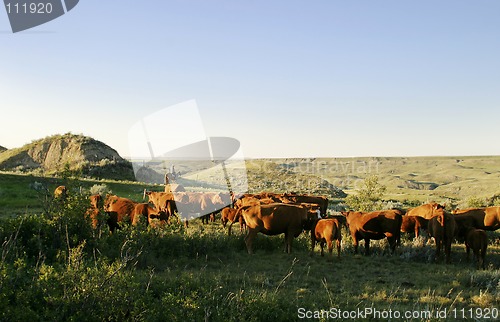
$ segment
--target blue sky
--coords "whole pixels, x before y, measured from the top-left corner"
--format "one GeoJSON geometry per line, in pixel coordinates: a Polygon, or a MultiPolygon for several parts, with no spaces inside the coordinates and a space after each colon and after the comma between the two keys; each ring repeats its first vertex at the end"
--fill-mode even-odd
{"type": "Polygon", "coordinates": [[[120,154],[128,156],[127,133],[135,122],[166,107],[193,99],[197,102],[207,135],[233,137],[241,141],[244,155],[248,157],[327,157],[449,155],[500,155],[500,117],[500,1],[385,1],[266,1],[262,0],[200,1],[183,0],[173,1],[112,1],[82,0],[72,11],[55,20],[27,31],[12,34],[5,10],[0,12],[0,145],[12,148],[51,134],[73,132],[92,136],[117,149],[120,154]]]}

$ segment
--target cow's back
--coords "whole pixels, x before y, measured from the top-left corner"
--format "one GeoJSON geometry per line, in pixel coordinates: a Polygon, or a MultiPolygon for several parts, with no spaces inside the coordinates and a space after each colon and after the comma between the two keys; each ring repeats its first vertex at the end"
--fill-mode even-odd
{"type": "Polygon", "coordinates": [[[418,216],[422,217],[426,219],[430,219],[431,218],[439,213],[440,209],[444,209],[445,208],[441,205],[436,203],[429,203],[414,208],[408,209],[406,213],[407,216],[418,216]]]}
{"type": "Polygon", "coordinates": [[[492,207],[488,207],[485,209],[484,226],[485,228],[489,230],[493,230],[500,229],[500,207],[498,206],[494,206],[492,207]]]}
{"type": "Polygon", "coordinates": [[[254,229],[259,228],[262,233],[270,235],[274,235],[287,232],[290,228],[302,231],[303,221],[307,220],[307,210],[299,206],[277,203],[274,204],[260,205],[253,206],[243,211],[243,216],[248,227],[254,229]]]}

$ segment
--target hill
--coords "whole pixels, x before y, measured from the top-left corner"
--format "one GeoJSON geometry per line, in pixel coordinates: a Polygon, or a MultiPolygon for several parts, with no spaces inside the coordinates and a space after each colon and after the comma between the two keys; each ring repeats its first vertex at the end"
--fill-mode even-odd
{"type": "Polygon", "coordinates": [[[63,135],[56,135],[37,140],[18,148],[7,150],[0,154],[0,170],[7,171],[16,171],[30,173],[49,175],[56,175],[61,173],[67,171],[89,177],[99,178],[127,180],[136,180],[130,162],[124,159],[113,149],[104,143],[82,135],[76,135],[68,133],[63,135]]]}
{"type": "MultiPolygon", "coordinates": [[[[278,192],[293,191],[300,193],[315,193],[328,196],[333,199],[339,199],[361,187],[365,178],[374,175],[379,176],[379,183],[387,187],[384,200],[425,202],[432,201],[457,204],[472,197],[493,199],[500,197],[500,156],[466,156],[464,157],[376,157],[354,158],[294,158],[272,159],[250,159],[245,162],[249,192],[272,191],[278,192]]],[[[224,184],[212,169],[200,171],[201,165],[195,162],[183,162],[176,160],[176,169],[182,169],[182,184],[188,187],[194,187],[202,182],[215,185],[224,184]]],[[[158,178],[150,182],[163,183],[163,171],[159,168],[149,169],[158,178]]]]}
{"type": "Polygon", "coordinates": [[[0,153],[1,153],[7,150],[5,147],[1,146],[0,147],[0,153]]]}
{"type": "Polygon", "coordinates": [[[467,156],[465,157],[377,157],[355,158],[318,158],[296,159],[277,159],[255,160],[254,162],[261,163],[260,168],[266,168],[265,163],[271,163],[288,170],[290,174],[312,175],[327,181],[348,193],[359,188],[365,178],[372,175],[377,175],[381,184],[385,185],[387,189],[384,199],[388,199],[402,201],[407,200],[451,202],[464,200],[471,197],[490,198],[500,195],[500,156],[467,156]]]}

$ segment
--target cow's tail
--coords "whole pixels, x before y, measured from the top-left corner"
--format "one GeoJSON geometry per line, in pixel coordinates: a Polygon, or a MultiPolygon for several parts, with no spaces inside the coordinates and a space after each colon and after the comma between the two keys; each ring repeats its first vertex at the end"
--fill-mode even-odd
{"type": "Polygon", "coordinates": [[[447,240],[446,222],[446,217],[444,213],[440,215],[439,214],[438,221],[442,227],[443,231],[443,241],[447,240]]]}

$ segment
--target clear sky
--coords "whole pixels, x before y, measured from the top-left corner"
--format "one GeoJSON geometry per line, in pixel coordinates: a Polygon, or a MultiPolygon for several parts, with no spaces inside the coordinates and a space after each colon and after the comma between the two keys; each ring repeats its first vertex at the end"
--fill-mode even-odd
{"type": "MultiPolygon", "coordinates": [[[[72,11],[49,23],[15,34],[11,32],[6,12],[0,9],[0,145],[13,148],[48,135],[68,132],[89,135],[115,148],[123,156],[128,156],[127,132],[138,120],[169,106],[196,99],[207,135],[232,137],[240,140],[245,157],[327,157],[447,155],[500,155],[500,0],[430,0],[409,1],[393,0],[340,1],[328,0],[236,0],[118,1],[82,0],[72,11]]],[[[164,120],[165,127],[173,120],[164,120]]]]}

